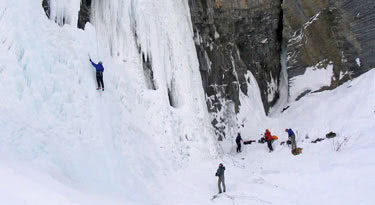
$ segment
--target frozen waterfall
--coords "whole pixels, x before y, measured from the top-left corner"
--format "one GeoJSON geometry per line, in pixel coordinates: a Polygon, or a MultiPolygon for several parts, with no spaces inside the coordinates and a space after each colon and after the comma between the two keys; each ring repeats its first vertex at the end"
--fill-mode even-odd
{"type": "MultiPolygon", "coordinates": [[[[42,173],[38,183],[43,184],[50,180],[65,188],[83,190],[98,195],[115,195],[130,204],[149,204],[153,201],[163,201],[163,194],[155,195],[154,190],[159,187],[161,193],[168,193],[164,181],[174,182],[178,177],[170,177],[171,170],[175,170],[189,166],[194,161],[214,156],[216,152],[213,134],[210,127],[193,39],[187,1],[162,0],[156,1],[135,0],[131,1],[92,1],[92,23],[88,23],[84,30],[76,29],[80,1],[56,0],[49,2],[52,22],[46,16],[40,1],[20,0],[14,1],[0,0],[0,37],[1,41],[0,50],[1,55],[0,74],[4,83],[0,88],[0,93],[5,93],[6,97],[0,98],[0,134],[0,161],[5,159],[42,173]],[[89,61],[89,56],[96,62],[101,59],[105,68],[104,77],[106,88],[105,92],[96,92],[95,72],[89,61]],[[145,75],[144,62],[148,62],[152,75],[145,75]],[[149,77],[155,85],[155,89],[150,89],[147,85],[149,77]],[[34,24],[24,24],[30,21],[34,24]]],[[[91,204],[91,203],[66,203],[65,204],[91,204]]],[[[101,203],[97,204],[119,204],[117,203],[101,203]]],[[[24,196],[26,201],[31,199],[24,196]]]]}
{"type": "Polygon", "coordinates": [[[47,0],[49,1],[50,9],[50,18],[53,22],[54,21],[60,25],[60,26],[66,24],[77,25],[78,17],[78,15],[80,7],[81,0],[47,0]]]}

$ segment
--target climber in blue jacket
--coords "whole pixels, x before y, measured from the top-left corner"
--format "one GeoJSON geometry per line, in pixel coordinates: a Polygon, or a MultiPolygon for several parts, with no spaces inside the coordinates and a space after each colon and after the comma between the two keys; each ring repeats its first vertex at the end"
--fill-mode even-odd
{"type": "Polygon", "coordinates": [[[90,57],[90,60],[91,64],[95,67],[96,71],[96,77],[98,86],[97,90],[103,89],[101,90],[104,91],[104,87],[103,76],[104,69],[103,65],[101,61],[98,62],[98,64],[95,64],[91,59],[90,57]]]}
{"type": "Polygon", "coordinates": [[[297,147],[296,143],[295,134],[291,128],[286,128],[285,131],[286,132],[288,133],[288,138],[292,145],[292,150],[295,150],[297,147]]]}

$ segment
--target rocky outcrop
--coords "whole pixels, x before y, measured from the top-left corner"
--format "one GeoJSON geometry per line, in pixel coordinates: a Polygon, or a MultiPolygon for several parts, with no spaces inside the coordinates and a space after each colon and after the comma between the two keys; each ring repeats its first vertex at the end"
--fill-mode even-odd
{"type": "MultiPolygon", "coordinates": [[[[215,113],[226,112],[223,107],[229,102],[234,102],[234,111],[238,113],[241,103],[239,98],[240,92],[247,94],[247,87],[248,83],[245,76],[249,71],[255,76],[261,91],[261,95],[266,113],[278,98],[278,81],[281,69],[280,60],[280,53],[282,36],[281,7],[281,0],[189,0],[192,21],[195,34],[195,38],[197,53],[200,64],[200,68],[204,89],[207,95],[207,102],[209,110],[215,117],[215,113]]],[[[214,126],[218,129],[219,134],[223,134],[223,127],[218,127],[219,122],[225,119],[216,118],[213,122],[214,126]]]]}
{"type": "Polygon", "coordinates": [[[42,2],[42,6],[44,10],[47,17],[49,18],[50,16],[49,1],[47,0],[43,0],[42,2]]]}
{"type": "MultiPolygon", "coordinates": [[[[284,0],[283,4],[284,18],[284,37],[288,42],[287,49],[288,53],[287,70],[291,87],[294,80],[305,74],[307,68],[313,67],[316,72],[320,69],[326,69],[329,64],[333,69],[330,82],[325,86],[302,90],[294,95],[299,94],[298,100],[303,95],[311,92],[334,88],[349,80],[362,74],[375,66],[375,1],[361,0],[331,0],[327,1],[319,0],[284,0]]],[[[310,85],[305,85],[307,89],[310,85]]]]}
{"type": "Polygon", "coordinates": [[[78,22],[78,28],[84,29],[86,23],[90,21],[91,0],[81,0],[81,4],[79,13],[78,22]]]}
{"type": "Polygon", "coordinates": [[[345,82],[375,67],[375,1],[363,0],[238,0],[189,0],[194,31],[197,52],[204,89],[207,95],[207,105],[214,118],[213,124],[216,128],[219,135],[224,135],[224,128],[221,122],[225,122],[223,113],[228,113],[227,106],[228,102],[234,105],[234,112],[238,113],[241,103],[239,97],[240,92],[247,94],[246,74],[250,71],[255,77],[259,85],[264,108],[266,112],[279,98],[279,78],[281,70],[280,62],[286,62],[285,66],[288,80],[289,92],[289,100],[297,100],[310,93],[335,88],[345,82]],[[280,56],[286,56],[285,60],[280,60],[280,56]]]}

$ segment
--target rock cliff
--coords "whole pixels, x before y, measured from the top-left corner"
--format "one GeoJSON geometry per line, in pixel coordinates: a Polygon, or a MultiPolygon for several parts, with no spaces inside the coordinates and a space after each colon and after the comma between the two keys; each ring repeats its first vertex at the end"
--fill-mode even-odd
{"type": "MultiPolygon", "coordinates": [[[[297,100],[310,93],[335,88],[345,82],[354,78],[375,67],[375,0],[188,0],[190,8],[197,54],[200,65],[200,71],[207,102],[208,109],[213,115],[212,123],[215,128],[220,139],[225,136],[226,126],[231,126],[237,129],[240,125],[236,120],[236,115],[241,109],[240,95],[248,93],[249,78],[247,77],[249,72],[253,74],[259,87],[264,109],[266,114],[282,95],[283,99],[287,98],[289,102],[297,100]]],[[[91,0],[82,0],[80,9],[78,27],[83,28],[90,18],[91,0]]],[[[43,0],[42,5],[49,17],[49,11],[48,0],[43,0]]]]}
{"type": "Polygon", "coordinates": [[[247,93],[246,73],[250,71],[255,77],[259,85],[261,96],[266,113],[279,98],[279,94],[287,92],[289,102],[299,99],[307,94],[328,89],[333,89],[345,82],[375,67],[375,1],[368,0],[206,0],[189,0],[197,50],[204,89],[207,95],[207,107],[214,117],[213,124],[216,128],[219,136],[224,136],[225,125],[219,122],[225,122],[224,115],[219,113],[226,112],[228,102],[234,103],[234,112],[237,113],[241,108],[239,93],[247,93]],[[286,69],[287,79],[286,88],[279,87],[282,66],[286,69]],[[280,56],[286,56],[284,61],[280,60],[280,56]],[[288,89],[288,91],[281,92],[280,89],[288,89]]]}
{"type": "Polygon", "coordinates": [[[360,75],[370,69],[375,67],[375,1],[363,0],[331,0],[327,1],[319,0],[284,0],[282,7],[284,12],[284,37],[288,42],[287,52],[288,52],[287,70],[290,82],[289,87],[293,86],[294,80],[306,74],[306,69],[313,67],[316,72],[320,69],[327,69],[328,64],[332,66],[331,80],[322,87],[315,87],[308,84],[304,84],[305,90],[297,89],[301,93],[291,91],[292,101],[296,95],[297,99],[310,92],[318,91],[328,89],[332,89],[351,79],[360,75]]]}
{"type": "Polygon", "coordinates": [[[281,0],[189,0],[194,31],[197,53],[200,64],[200,68],[203,84],[207,97],[207,103],[209,111],[214,113],[215,118],[213,124],[218,130],[218,134],[224,135],[223,128],[218,126],[224,119],[220,119],[215,113],[227,112],[225,106],[228,102],[234,102],[234,112],[238,112],[241,104],[239,97],[240,92],[247,94],[247,83],[245,75],[250,71],[255,77],[261,90],[261,95],[266,113],[278,98],[278,85],[281,68],[280,61],[281,43],[282,37],[281,4],[281,0]]]}

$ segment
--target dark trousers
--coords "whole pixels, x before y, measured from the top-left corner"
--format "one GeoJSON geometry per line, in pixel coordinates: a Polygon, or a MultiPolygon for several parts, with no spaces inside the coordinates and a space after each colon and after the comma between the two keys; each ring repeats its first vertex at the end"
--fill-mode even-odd
{"type": "Polygon", "coordinates": [[[293,135],[289,137],[290,142],[291,140],[292,150],[295,150],[297,148],[296,144],[295,135],[293,135]]]}
{"type": "Polygon", "coordinates": [[[237,153],[240,152],[241,152],[241,142],[236,142],[237,144],[237,153]]]}
{"type": "Polygon", "coordinates": [[[271,153],[272,150],[273,152],[272,141],[272,140],[267,140],[267,145],[271,153]]]}
{"type": "Polygon", "coordinates": [[[222,193],[221,184],[223,187],[223,191],[226,192],[225,181],[225,180],[224,176],[220,176],[218,179],[218,183],[219,193],[222,193]]]}
{"type": "Polygon", "coordinates": [[[96,72],[96,76],[98,87],[99,88],[104,88],[103,76],[102,72],[96,72]]]}

